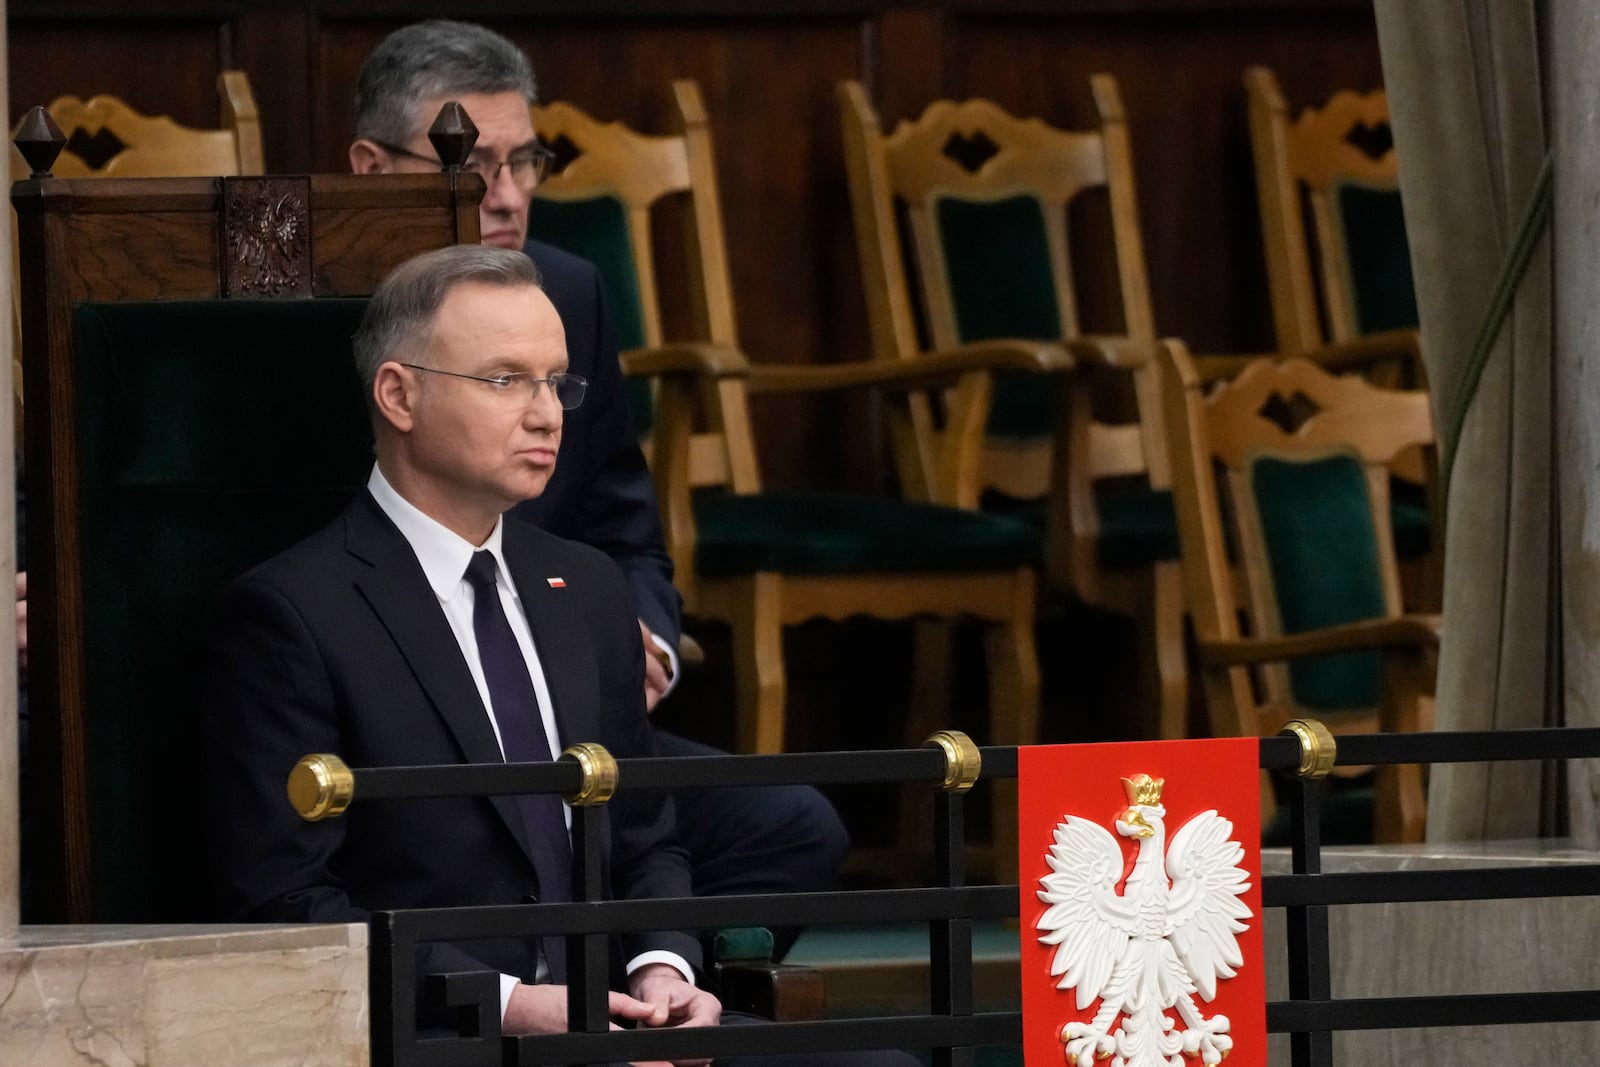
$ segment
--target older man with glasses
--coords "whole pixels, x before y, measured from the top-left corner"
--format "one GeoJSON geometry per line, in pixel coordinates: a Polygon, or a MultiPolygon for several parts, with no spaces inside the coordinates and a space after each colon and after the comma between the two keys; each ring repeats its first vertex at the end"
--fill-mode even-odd
{"type": "MultiPolygon", "coordinates": [[[[551,163],[551,153],[538,142],[530,112],[537,90],[528,58],[510,40],[479,25],[437,19],[404,27],[381,41],[361,69],[356,100],[355,140],[348,152],[356,173],[423,172],[441,166],[426,133],[444,103],[459,101],[480,133],[467,164],[488,186],[479,210],[483,244],[524,251],[539,268],[543,286],[565,326],[570,373],[588,381],[587,398],[567,415],[558,465],[542,495],[515,508],[514,514],[553,533],[597,547],[615,561],[625,576],[647,654],[646,705],[651,709],[675,682],[680,600],[674,588],[653,488],[625,404],[623,383],[599,274],[590,262],[528,237],[530,197],[551,163]]],[[[680,839],[690,855],[695,893],[701,895],[831,889],[849,839],[828,801],[809,786],[760,789],[682,790],[675,794],[680,839]]],[[[657,730],[657,742],[664,755],[708,755],[712,748],[657,730]]],[[[793,933],[780,931],[780,956],[793,933]]]]}

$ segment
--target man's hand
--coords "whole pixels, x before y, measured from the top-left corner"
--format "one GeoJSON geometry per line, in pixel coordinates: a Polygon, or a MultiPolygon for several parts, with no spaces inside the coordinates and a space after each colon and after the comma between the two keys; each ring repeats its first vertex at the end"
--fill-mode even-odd
{"type": "MultiPolygon", "coordinates": [[[[520,983],[513,988],[502,1023],[502,1032],[509,1035],[564,1033],[568,1031],[567,1001],[568,991],[565,985],[520,983]]],[[[608,995],[608,1014],[615,1018],[632,1020],[643,1025],[663,1025],[649,1020],[666,1017],[666,1012],[658,1006],[612,990],[608,995]]],[[[612,1023],[611,1029],[621,1029],[616,1023],[612,1023]]]]}
{"type": "Polygon", "coordinates": [[[27,612],[27,573],[23,571],[17,573],[15,578],[16,594],[16,626],[18,661],[19,669],[26,671],[28,660],[27,612]]]}
{"type": "MultiPolygon", "coordinates": [[[[648,964],[631,975],[630,984],[635,997],[614,991],[608,992],[608,1013],[615,1019],[629,1020],[642,1027],[659,1027],[671,1025],[712,1026],[720,1019],[720,1004],[715,997],[692,986],[673,968],[665,964],[648,964]]],[[[547,984],[536,985],[518,984],[512,991],[502,1023],[502,1032],[507,1035],[561,1033],[568,1032],[567,986],[547,984]]],[[[710,1063],[709,1059],[676,1061],[675,1067],[697,1067],[710,1063]]],[[[647,1063],[635,1067],[674,1067],[665,1063],[647,1063]]],[[[611,1022],[611,1030],[622,1028],[615,1022],[611,1022]]]]}
{"type": "MultiPolygon", "coordinates": [[[[715,996],[687,982],[674,967],[664,963],[651,963],[639,968],[629,976],[629,988],[637,1000],[652,1005],[655,1011],[648,1017],[638,1019],[639,1025],[647,1027],[675,1026],[692,1027],[715,1026],[720,1020],[721,1005],[715,996]]],[[[711,1063],[709,1058],[675,1060],[676,1067],[698,1067],[711,1063]]]]}
{"type": "Polygon", "coordinates": [[[648,711],[652,711],[664,695],[671,682],[670,659],[655,641],[652,632],[641,619],[639,623],[645,652],[645,694],[648,711]]]}

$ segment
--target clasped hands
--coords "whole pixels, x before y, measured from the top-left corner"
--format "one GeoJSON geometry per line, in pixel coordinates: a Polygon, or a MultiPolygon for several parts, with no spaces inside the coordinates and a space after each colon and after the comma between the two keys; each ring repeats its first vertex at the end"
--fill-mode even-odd
{"type": "MultiPolygon", "coordinates": [[[[686,981],[676,969],[665,963],[651,963],[637,969],[629,978],[630,995],[612,991],[607,995],[613,1030],[621,1028],[616,1020],[631,1021],[635,1026],[647,1028],[715,1026],[720,1021],[721,1005],[716,997],[686,981]]],[[[508,1034],[567,1033],[567,986],[546,984],[536,985],[518,984],[512,992],[503,1021],[503,1031],[508,1034]]],[[[677,1067],[700,1067],[710,1063],[709,1057],[671,1061],[677,1067]]],[[[641,1067],[667,1067],[666,1063],[652,1063],[641,1067]]]]}

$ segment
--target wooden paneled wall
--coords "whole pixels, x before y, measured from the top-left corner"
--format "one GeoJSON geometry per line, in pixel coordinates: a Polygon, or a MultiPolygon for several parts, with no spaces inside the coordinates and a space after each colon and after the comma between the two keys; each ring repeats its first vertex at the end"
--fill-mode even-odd
{"type": "MultiPolygon", "coordinates": [[[[1318,100],[1340,87],[1373,87],[1381,80],[1370,0],[622,0],[463,0],[451,13],[483,21],[515,38],[533,58],[545,99],[567,99],[598,115],[649,129],[665,128],[670,78],[698,78],[713,121],[741,337],[754,360],[818,363],[865,356],[866,320],[847,201],[834,84],[851,76],[865,81],[888,127],[942,96],[985,95],[1011,110],[1070,127],[1091,121],[1087,74],[1109,69],[1120,81],[1130,121],[1157,326],[1205,351],[1266,349],[1271,329],[1251,173],[1241,74],[1253,62],[1273,65],[1293,106],[1318,100]]],[[[218,122],[214,76],[227,66],[248,72],[260,105],[270,172],[343,171],[355,74],[369,47],[396,25],[443,12],[446,6],[389,0],[14,0],[9,5],[10,100],[14,114],[63,93],[114,92],[138,108],[201,126],[218,122]]],[[[764,401],[758,416],[764,472],[772,484],[870,484],[888,476],[869,406],[859,400],[764,401]]]]}

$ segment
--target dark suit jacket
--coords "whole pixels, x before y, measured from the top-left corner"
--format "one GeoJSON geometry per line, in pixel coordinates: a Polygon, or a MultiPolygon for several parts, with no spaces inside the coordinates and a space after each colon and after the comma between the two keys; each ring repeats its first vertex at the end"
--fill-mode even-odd
{"type": "MultiPolygon", "coordinates": [[[[305,824],[285,803],[285,776],[305,753],[336,752],[353,767],[500,762],[501,758],[485,709],[454,636],[409,544],[364,489],[335,523],[238,580],[225,595],[213,633],[204,704],[210,753],[210,843],[220,901],[229,919],[244,921],[364,921],[376,909],[516,903],[534,898],[538,883],[509,797],[355,803],[342,818],[305,824]]],[[[553,700],[562,745],[597,740],[619,758],[656,753],[643,705],[643,654],[627,593],[614,565],[602,553],[506,518],[504,556],[524,604],[553,700]],[[566,587],[551,588],[546,577],[562,577],[566,587]]],[[[606,867],[615,896],[633,899],[692,895],[687,859],[675,843],[670,799],[621,791],[606,808],[612,821],[606,867]]],[[[443,945],[423,964],[431,970],[493,969],[532,980],[537,956],[531,940],[472,942],[469,955],[443,945]]],[[[625,956],[656,948],[674,951],[699,967],[700,953],[693,937],[667,932],[624,939],[625,956]]]]}
{"type": "Polygon", "coordinates": [[[570,370],[591,383],[582,406],[566,413],[557,468],[542,496],[519,505],[512,513],[559,536],[592,545],[611,557],[625,574],[636,615],[673,648],[679,639],[681,599],[672,584],[673,565],[665,549],[654,490],[626,404],[625,389],[598,271],[588,261],[546,244],[529,240],[524,249],[539,268],[544,289],[558,311],[566,332],[570,370]]]}

